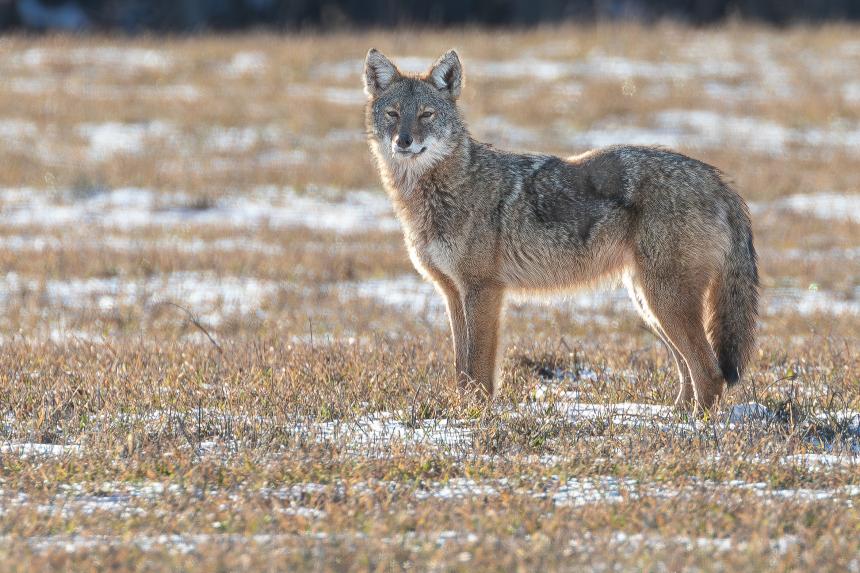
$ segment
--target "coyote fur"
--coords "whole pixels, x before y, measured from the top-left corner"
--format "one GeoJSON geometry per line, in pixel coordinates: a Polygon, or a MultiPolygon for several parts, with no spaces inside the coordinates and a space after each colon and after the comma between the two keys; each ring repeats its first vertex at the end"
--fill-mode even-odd
{"type": "Polygon", "coordinates": [[[665,344],[676,361],[681,383],[676,402],[679,407],[709,410],[719,403],[727,387],[738,382],[751,356],[757,326],[758,273],[749,212],[742,198],[729,186],[716,168],[681,154],[657,147],[614,146],[567,158],[502,151],[472,138],[456,103],[464,84],[460,59],[454,50],[445,53],[423,75],[404,74],[380,52],[371,48],[366,57],[364,76],[368,140],[384,185],[403,228],[405,242],[413,264],[444,296],[453,338],[458,382],[465,388],[477,386],[490,398],[495,390],[500,320],[506,292],[536,293],[564,290],[621,278],[641,316],[665,344]]]}

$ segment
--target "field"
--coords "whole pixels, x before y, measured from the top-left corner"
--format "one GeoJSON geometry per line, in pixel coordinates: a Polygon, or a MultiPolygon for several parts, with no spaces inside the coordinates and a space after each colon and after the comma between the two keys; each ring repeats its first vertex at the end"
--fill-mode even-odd
{"type": "Polygon", "coordinates": [[[7,37],[0,42],[0,427],[0,570],[549,570],[860,571],[860,73],[860,30],[848,27],[773,30],[742,25],[697,30],[668,26],[558,27],[529,32],[455,31],[170,39],[7,37]],[[571,155],[595,146],[625,142],[669,145],[717,166],[729,175],[751,206],[764,288],[759,347],[743,385],[733,391],[724,410],[703,419],[686,417],[670,407],[678,388],[674,363],[618,288],[538,302],[510,301],[501,392],[487,408],[461,402],[453,389],[453,358],[442,301],[413,271],[364,140],[361,70],[365,51],[373,45],[416,72],[450,47],[459,48],[467,80],[461,104],[475,136],[503,147],[571,155]]]}

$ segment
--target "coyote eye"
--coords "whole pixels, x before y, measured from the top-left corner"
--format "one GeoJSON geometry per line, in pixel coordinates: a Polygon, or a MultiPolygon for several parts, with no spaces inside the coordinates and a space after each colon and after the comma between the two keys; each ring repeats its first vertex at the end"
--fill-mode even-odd
{"type": "Polygon", "coordinates": [[[393,110],[387,110],[386,113],[389,117],[396,118],[398,118],[399,117],[399,113],[397,111],[393,110]]]}
{"type": "Polygon", "coordinates": [[[431,110],[426,110],[419,115],[419,118],[423,119],[427,119],[433,116],[434,112],[431,110]]]}

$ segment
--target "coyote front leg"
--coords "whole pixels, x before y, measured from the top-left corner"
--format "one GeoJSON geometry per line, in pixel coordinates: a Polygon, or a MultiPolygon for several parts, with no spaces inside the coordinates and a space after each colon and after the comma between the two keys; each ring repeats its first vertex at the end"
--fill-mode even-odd
{"type": "Polygon", "coordinates": [[[466,318],[464,310],[464,301],[460,291],[451,279],[442,274],[433,277],[439,289],[445,297],[447,311],[451,329],[455,357],[456,379],[459,385],[463,386],[468,382],[467,373],[467,331],[466,318]]]}
{"type": "Polygon", "coordinates": [[[467,364],[466,373],[469,379],[479,385],[484,391],[487,398],[491,398],[494,390],[499,325],[503,299],[503,289],[493,284],[466,287],[464,303],[467,332],[467,364]]]}

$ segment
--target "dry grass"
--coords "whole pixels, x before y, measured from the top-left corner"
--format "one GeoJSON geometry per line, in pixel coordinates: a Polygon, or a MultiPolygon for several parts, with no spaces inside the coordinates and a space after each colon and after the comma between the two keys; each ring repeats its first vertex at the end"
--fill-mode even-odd
{"type": "Polygon", "coordinates": [[[854,72],[860,63],[856,28],[767,30],[740,25],[710,30],[625,26],[487,33],[482,30],[178,39],[6,38],[0,45],[0,214],[0,262],[7,273],[0,287],[0,570],[714,570],[860,570],[858,452],[860,448],[860,221],[849,206],[816,216],[791,204],[790,196],[832,193],[857,201],[860,173],[860,86],[854,72]],[[415,278],[362,139],[360,59],[371,44],[393,55],[432,59],[451,45],[461,50],[468,80],[462,103],[476,134],[509,146],[572,154],[587,147],[581,134],[651,133],[680,138],[680,148],[725,170],[752,205],[764,288],[760,349],[729,405],[760,405],[693,421],[667,408],[676,393],[674,364],[625,303],[614,297],[509,307],[502,392],[487,408],[461,402],[450,384],[453,357],[439,300],[415,278]],[[716,113],[730,128],[715,141],[714,130],[668,125],[665,114],[679,111],[716,113]]]}

